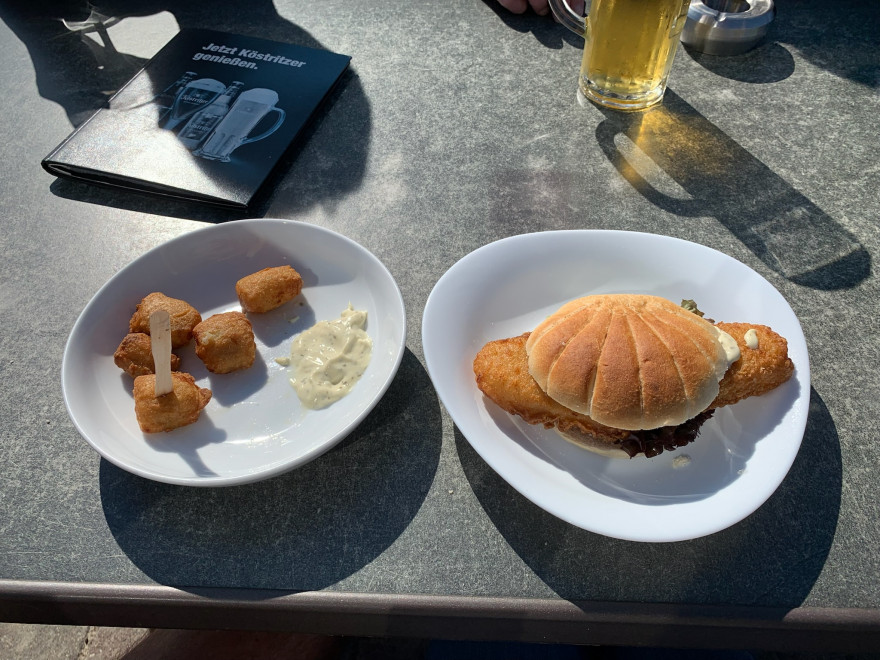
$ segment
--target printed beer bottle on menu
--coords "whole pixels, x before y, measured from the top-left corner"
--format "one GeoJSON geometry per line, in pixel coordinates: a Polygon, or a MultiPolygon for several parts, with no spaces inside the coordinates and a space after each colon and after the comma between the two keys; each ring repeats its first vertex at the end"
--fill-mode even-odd
{"type": "Polygon", "coordinates": [[[178,135],[179,138],[187,148],[191,150],[196,148],[228,113],[231,105],[242,89],[243,83],[235,80],[224,92],[212,102],[194,114],[178,135]]]}
{"type": "Polygon", "coordinates": [[[191,81],[197,77],[197,72],[188,71],[175,82],[169,86],[154,98],[152,102],[159,110],[158,122],[161,122],[172,109],[177,98],[191,81]]]}
{"type": "Polygon", "coordinates": [[[191,81],[176,98],[171,111],[167,117],[164,128],[169,129],[174,129],[188,119],[200,109],[210,103],[226,90],[226,85],[219,81],[207,78],[191,81]]]}

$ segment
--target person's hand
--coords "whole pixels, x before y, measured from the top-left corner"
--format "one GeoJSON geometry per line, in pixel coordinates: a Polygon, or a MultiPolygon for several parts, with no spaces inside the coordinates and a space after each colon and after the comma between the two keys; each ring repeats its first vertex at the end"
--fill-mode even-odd
{"type": "MultiPolygon", "coordinates": [[[[515,14],[521,14],[527,11],[529,7],[538,15],[549,15],[551,11],[547,0],[497,0],[500,5],[515,14]]],[[[584,0],[568,0],[570,7],[577,13],[583,15],[584,9],[584,0]]]]}
{"type": "Polygon", "coordinates": [[[498,0],[499,4],[511,12],[517,14],[523,14],[530,6],[538,15],[546,15],[551,12],[548,4],[548,0],[498,0]]]}

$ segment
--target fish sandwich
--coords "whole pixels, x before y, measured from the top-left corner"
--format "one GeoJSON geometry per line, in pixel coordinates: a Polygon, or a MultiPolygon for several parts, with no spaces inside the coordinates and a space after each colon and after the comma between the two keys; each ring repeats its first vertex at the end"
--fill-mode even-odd
{"type": "Polygon", "coordinates": [[[477,355],[473,366],[479,388],[500,407],[533,423],[556,429],[571,442],[608,456],[631,457],[641,454],[650,457],[694,442],[702,424],[711,417],[715,408],[771,390],[792,376],[793,368],[785,340],[766,326],[731,323],[713,324],[695,312],[657,296],[629,294],[592,295],[569,302],[549,316],[529,334],[488,343],[477,355]]]}

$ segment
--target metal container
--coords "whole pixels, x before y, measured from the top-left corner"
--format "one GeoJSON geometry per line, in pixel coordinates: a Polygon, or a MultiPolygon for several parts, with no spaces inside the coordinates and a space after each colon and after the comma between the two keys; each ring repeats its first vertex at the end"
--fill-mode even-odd
{"type": "Polygon", "coordinates": [[[764,38],[775,16],[775,8],[773,0],[691,0],[685,26],[682,32],[681,41],[690,48],[710,55],[731,55],[743,53],[757,46],[764,38]]]}

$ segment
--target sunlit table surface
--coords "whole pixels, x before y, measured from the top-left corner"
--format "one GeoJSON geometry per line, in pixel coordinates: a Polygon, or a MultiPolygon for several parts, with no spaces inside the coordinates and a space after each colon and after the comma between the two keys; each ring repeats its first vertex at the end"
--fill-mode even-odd
{"type": "Polygon", "coordinates": [[[662,107],[636,115],[579,105],[574,94],[582,41],[548,17],[508,15],[489,0],[323,2],[169,3],[149,1],[103,7],[107,39],[71,31],[65,24],[88,16],[75,3],[0,7],[0,99],[2,191],[0,198],[0,375],[0,620],[170,627],[226,627],[376,635],[848,651],[880,648],[880,463],[877,458],[880,389],[878,260],[880,68],[878,9],[872,3],[781,0],[767,42],[742,56],[716,57],[680,50],[662,107]],[[559,229],[621,229],[676,237],[717,249],[756,270],[781,292],[800,320],[809,350],[812,378],[806,434],[794,465],[774,495],[743,522],[706,537],[674,543],[638,543],[605,537],[565,523],[525,499],[481,459],[444,409],[427,373],[422,343],[422,312],[434,284],[456,261],[485,244],[513,235],[559,229]],[[100,458],[75,430],[61,397],[60,368],[66,340],[80,312],[109,277],[154,246],[203,226],[248,217],[287,218],[325,227],[353,239],[383,261],[397,282],[406,305],[406,353],[383,401],[349,437],[325,455],[294,471],[251,485],[212,489],[172,486],[137,477],[100,458]],[[40,169],[40,161],[182,27],[202,27],[324,48],[352,56],[351,68],[259,202],[248,212],[227,211],[57,180],[40,169]]]}

